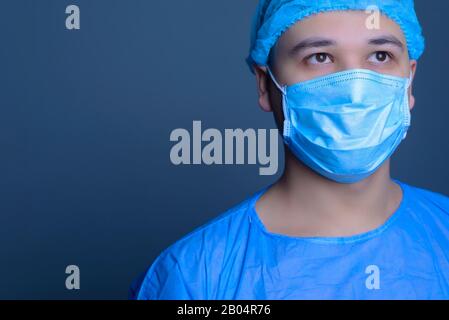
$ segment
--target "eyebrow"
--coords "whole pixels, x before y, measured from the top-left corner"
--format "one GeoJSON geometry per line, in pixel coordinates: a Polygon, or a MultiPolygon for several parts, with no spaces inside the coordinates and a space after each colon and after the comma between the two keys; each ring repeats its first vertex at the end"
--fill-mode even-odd
{"type": "Polygon", "coordinates": [[[324,38],[312,37],[314,38],[309,38],[302,41],[297,44],[289,51],[289,56],[293,56],[297,54],[301,51],[310,48],[315,48],[326,47],[336,45],[336,41],[324,38]]]}
{"type": "Polygon", "coordinates": [[[393,45],[401,49],[401,51],[404,51],[404,44],[396,37],[392,35],[387,35],[376,38],[373,38],[369,40],[369,44],[372,45],[383,45],[388,44],[393,45]]]}
{"type": "MultiPolygon", "coordinates": [[[[319,48],[333,46],[337,44],[337,42],[333,40],[325,38],[316,37],[312,37],[304,40],[295,45],[289,52],[289,56],[294,56],[300,52],[306,49],[313,48],[319,48]]],[[[393,45],[404,51],[404,44],[396,37],[392,35],[385,35],[380,37],[372,38],[367,42],[371,45],[384,45],[386,44],[393,45]]]]}

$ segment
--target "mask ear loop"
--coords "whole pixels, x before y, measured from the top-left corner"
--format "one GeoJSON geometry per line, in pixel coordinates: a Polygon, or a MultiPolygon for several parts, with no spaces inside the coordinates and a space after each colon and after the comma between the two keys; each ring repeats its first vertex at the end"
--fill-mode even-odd
{"type": "Polygon", "coordinates": [[[287,103],[287,86],[282,86],[278,83],[273,74],[269,66],[267,66],[267,71],[270,77],[278,89],[281,91],[282,95],[282,102],[284,117],[284,129],[283,134],[284,138],[289,138],[291,129],[290,124],[290,117],[288,112],[287,103]]]}
{"type": "Polygon", "coordinates": [[[410,71],[410,75],[408,79],[408,84],[407,89],[410,88],[411,85],[413,80],[413,73],[411,69],[410,71]]]}
{"type": "Polygon", "coordinates": [[[286,95],[286,86],[282,86],[278,83],[273,74],[270,68],[270,67],[267,66],[267,69],[268,73],[272,80],[283,95],[286,95]]]}
{"type": "Polygon", "coordinates": [[[405,117],[404,121],[404,125],[406,128],[404,133],[403,140],[407,137],[408,129],[410,127],[411,123],[411,115],[409,101],[409,96],[408,91],[412,84],[413,78],[413,73],[411,69],[410,71],[410,75],[407,79],[406,89],[405,90],[405,95],[404,99],[408,102],[404,104],[404,108],[407,110],[404,110],[404,117],[405,117]]]}

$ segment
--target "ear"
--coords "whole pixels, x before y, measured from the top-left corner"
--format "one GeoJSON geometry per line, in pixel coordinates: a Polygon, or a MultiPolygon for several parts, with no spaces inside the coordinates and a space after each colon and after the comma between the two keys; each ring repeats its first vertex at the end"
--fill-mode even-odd
{"type": "Polygon", "coordinates": [[[409,98],[409,107],[411,111],[414,108],[415,104],[415,98],[413,94],[413,80],[416,74],[417,66],[417,61],[415,60],[411,60],[410,63],[410,67],[412,74],[412,82],[408,90],[409,98]]]}
{"type": "Polygon", "coordinates": [[[270,100],[269,95],[268,87],[269,79],[266,67],[258,66],[254,66],[256,77],[258,93],[258,98],[259,104],[262,110],[266,112],[272,112],[273,110],[270,100]]]}

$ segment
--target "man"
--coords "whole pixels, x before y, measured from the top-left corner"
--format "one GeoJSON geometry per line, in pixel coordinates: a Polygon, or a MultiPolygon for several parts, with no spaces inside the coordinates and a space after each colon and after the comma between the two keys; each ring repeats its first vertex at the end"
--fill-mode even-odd
{"type": "Polygon", "coordinates": [[[417,69],[417,61],[425,48],[412,0],[341,0],[337,1],[279,0],[261,0],[255,17],[249,63],[256,76],[260,106],[264,111],[273,112],[286,144],[285,170],[279,180],[186,236],[165,250],[150,267],[137,293],[139,299],[449,299],[449,199],[441,195],[413,187],[390,178],[390,157],[405,137],[410,124],[410,112],[415,104],[412,88],[412,81],[417,69]],[[382,13],[375,22],[365,9],[377,10],[382,13]]]}

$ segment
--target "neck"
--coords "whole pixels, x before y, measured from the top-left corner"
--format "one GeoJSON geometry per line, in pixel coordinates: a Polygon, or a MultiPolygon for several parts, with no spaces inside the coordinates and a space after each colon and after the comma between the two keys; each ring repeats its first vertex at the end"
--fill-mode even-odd
{"type": "Polygon", "coordinates": [[[402,192],[399,186],[390,179],[390,164],[388,160],[371,176],[357,183],[351,184],[341,184],[327,179],[317,174],[297,160],[286,147],[286,161],[284,173],[277,183],[266,194],[265,204],[261,201],[260,210],[267,212],[276,212],[275,217],[266,219],[272,222],[273,229],[283,230],[287,233],[306,235],[339,236],[362,233],[373,229],[383,224],[399,205],[402,197],[402,192]],[[281,221],[278,225],[276,221],[281,221]]]}

